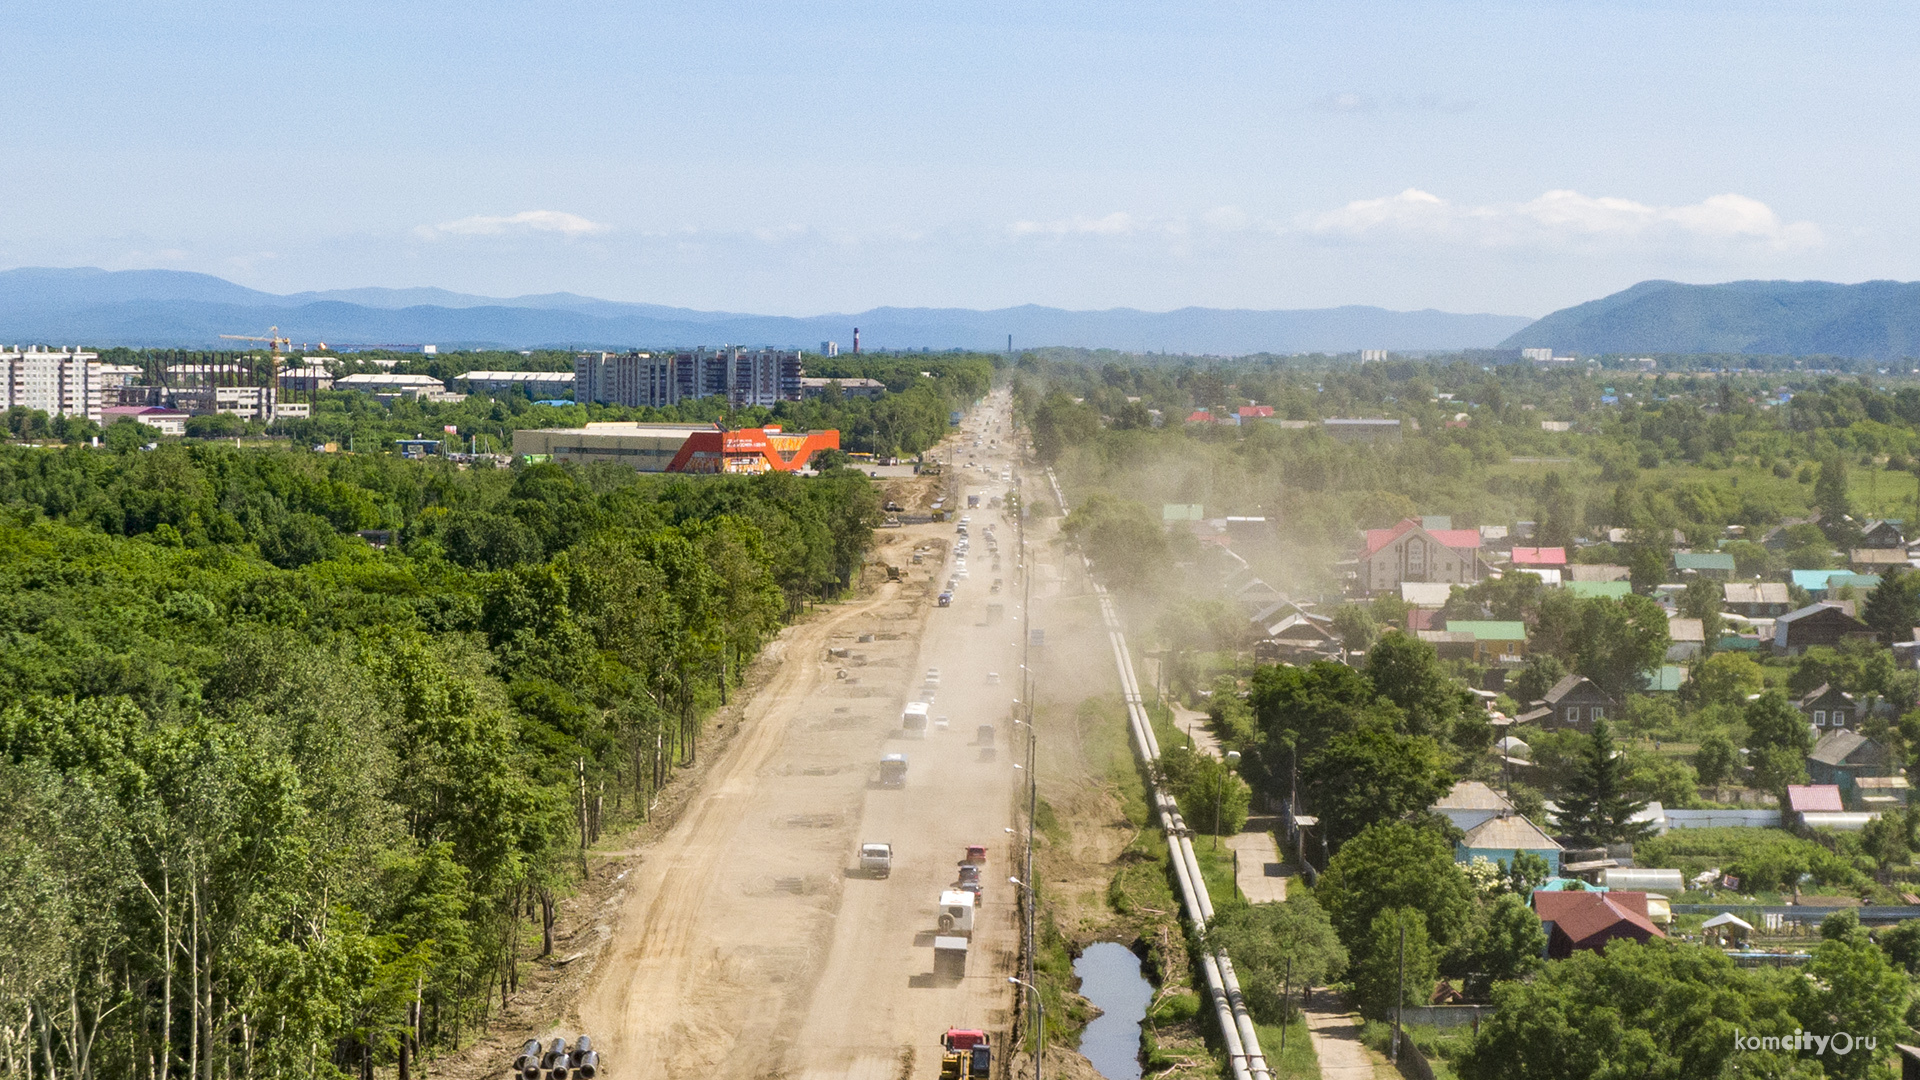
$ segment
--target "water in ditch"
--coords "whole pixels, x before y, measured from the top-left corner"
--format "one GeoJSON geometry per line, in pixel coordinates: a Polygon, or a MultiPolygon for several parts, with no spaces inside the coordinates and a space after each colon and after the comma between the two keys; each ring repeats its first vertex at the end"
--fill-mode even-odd
{"type": "Polygon", "coordinates": [[[1074,971],[1081,981],[1080,993],[1103,1011],[1085,1030],[1078,1049],[1106,1080],[1141,1080],[1140,1028],[1154,990],[1142,973],[1140,961],[1125,945],[1108,942],[1091,944],[1074,964],[1074,971]]]}

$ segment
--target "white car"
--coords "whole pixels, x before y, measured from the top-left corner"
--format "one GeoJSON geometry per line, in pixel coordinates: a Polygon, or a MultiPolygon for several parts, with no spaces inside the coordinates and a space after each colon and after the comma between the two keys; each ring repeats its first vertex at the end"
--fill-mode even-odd
{"type": "Polygon", "coordinates": [[[938,685],[940,680],[940,670],[936,667],[929,667],[925,674],[925,682],[929,685],[938,685]]]}
{"type": "Polygon", "coordinates": [[[999,685],[1001,681],[1000,673],[996,672],[989,672],[987,675],[987,683],[990,685],[999,685]]]}

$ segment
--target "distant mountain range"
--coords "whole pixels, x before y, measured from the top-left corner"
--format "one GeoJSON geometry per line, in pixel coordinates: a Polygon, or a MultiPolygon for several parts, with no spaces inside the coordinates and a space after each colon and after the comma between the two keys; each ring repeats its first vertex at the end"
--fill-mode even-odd
{"type": "Polygon", "coordinates": [[[1505,339],[1503,348],[1550,347],[1563,354],[1726,353],[1765,355],[1823,355],[1886,360],[1920,355],[1920,283],[1877,281],[1849,285],[1820,282],[1744,281],[1710,285],[1690,285],[1667,281],[1646,281],[1612,295],[1552,313],[1505,339]]]}
{"type": "Polygon", "coordinates": [[[270,324],[297,342],[366,345],[625,348],[733,344],[815,348],[828,339],[850,349],[853,328],[859,326],[866,349],[1004,349],[1010,333],[1017,347],[1061,346],[1203,354],[1442,350],[1486,347],[1529,324],[1523,317],[1431,311],[1399,312],[1373,307],[1270,311],[1194,308],[1158,313],[1127,309],[1081,312],[1029,305],[999,310],[880,308],[858,313],[789,318],[610,301],[564,293],[492,299],[431,288],[338,290],[280,295],[249,289],[210,275],[176,271],[25,268],[0,272],[0,342],[168,347],[216,347],[220,334],[263,334],[270,324]]]}

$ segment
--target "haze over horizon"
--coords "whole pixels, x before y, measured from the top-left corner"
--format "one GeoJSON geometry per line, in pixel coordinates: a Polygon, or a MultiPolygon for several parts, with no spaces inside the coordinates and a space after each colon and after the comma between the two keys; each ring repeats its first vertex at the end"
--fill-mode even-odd
{"type": "Polygon", "coordinates": [[[48,70],[87,70],[87,79],[17,80],[0,128],[18,166],[0,178],[0,265],[195,269],[270,292],[420,286],[502,297],[564,291],[624,301],[796,316],[887,306],[1308,309],[1352,305],[1536,316],[1647,280],[1920,278],[1913,74],[1903,55],[1920,15],[1901,5],[1575,3],[1442,5],[1224,4],[1174,12],[1150,5],[975,5],[964,11],[876,4],[549,5],[537,17],[497,0],[459,8],[224,2],[160,9],[119,0],[0,12],[0,32],[48,70]]]}

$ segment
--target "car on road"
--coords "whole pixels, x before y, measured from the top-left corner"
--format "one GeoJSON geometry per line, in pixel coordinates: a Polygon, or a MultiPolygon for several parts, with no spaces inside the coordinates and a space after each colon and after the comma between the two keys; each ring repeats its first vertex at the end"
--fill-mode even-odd
{"type": "Polygon", "coordinates": [[[999,685],[1001,680],[999,672],[989,672],[987,675],[987,680],[988,685],[999,685]]]}
{"type": "Polygon", "coordinates": [[[950,720],[948,716],[944,715],[940,715],[935,718],[934,725],[934,729],[940,731],[948,730],[950,726],[950,720]]]}
{"type": "Polygon", "coordinates": [[[871,877],[884,879],[890,876],[893,852],[890,843],[864,843],[861,847],[859,857],[859,868],[871,877]]]}
{"type": "Polygon", "coordinates": [[[953,597],[951,590],[941,592],[938,596],[937,601],[938,607],[950,607],[953,597]]]}
{"type": "Polygon", "coordinates": [[[925,683],[930,686],[935,686],[939,685],[940,679],[940,669],[937,667],[929,667],[926,671],[924,678],[925,683]]]}

